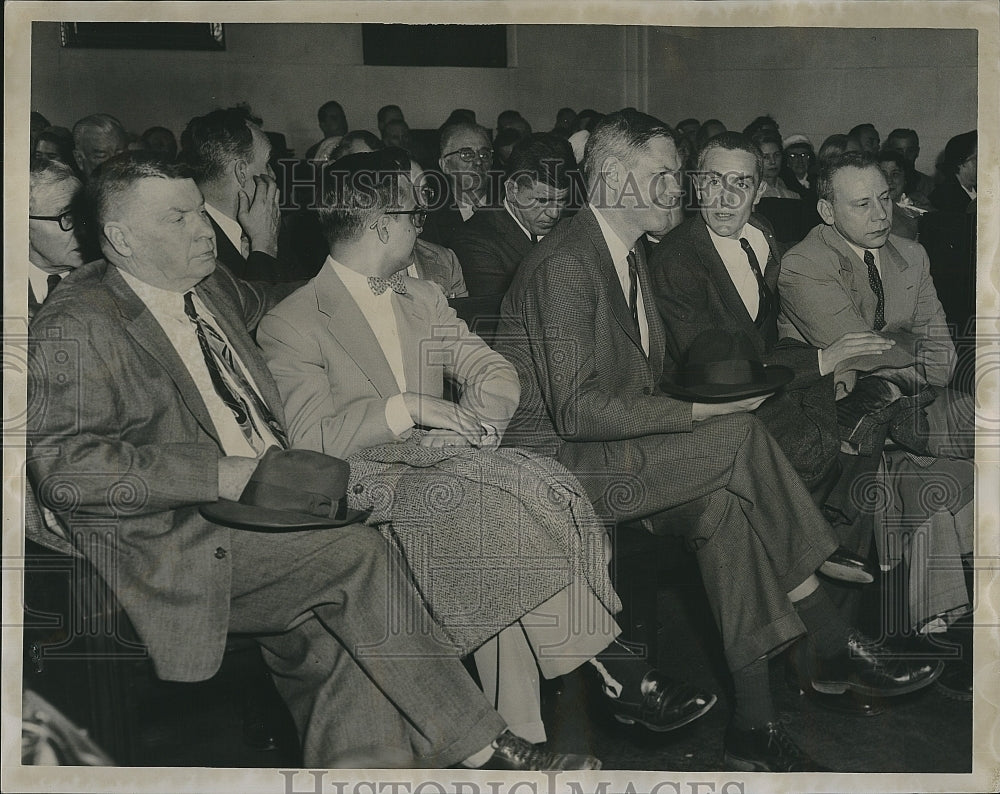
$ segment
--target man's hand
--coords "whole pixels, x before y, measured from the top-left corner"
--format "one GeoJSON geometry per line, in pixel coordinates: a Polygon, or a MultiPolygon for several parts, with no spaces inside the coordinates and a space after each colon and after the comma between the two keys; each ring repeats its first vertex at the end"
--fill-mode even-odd
{"type": "Polygon", "coordinates": [[[859,356],[880,355],[895,345],[894,341],[872,331],[846,333],[828,347],[819,351],[819,369],[821,376],[836,370],[842,362],[859,356]]]}
{"type": "Polygon", "coordinates": [[[405,406],[415,424],[431,429],[450,430],[458,434],[471,445],[478,447],[482,441],[485,431],[479,420],[473,413],[450,401],[412,392],[403,392],[403,398],[405,406]]]}
{"type": "Polygon", "coordinates": [[[257,467],[258,460],[253,458],[233,456],[219,458],[218,472],[219,498],[238,501],[247,483],[257,467]]]}
{"type": "Polygon", "coordinates": [[[277,257],[277,245],[280,222],[279,193],[276,180],[266,175],[258,175],[253,177],[255,189],[252,200],[245,190],[239,190],[238,198],[237,220],[250,241],[251,250],[263,252],[273,257],[277,257]]]}
{"type": "Polygon", "coordinates": [[[459,446],[466,447],[470,446],[469,441],[457,432],[450,430],[437,429],[428,431],[421,439],[420,446],[431,447],[459,446]]]}
{"type": "Polygon", "coordinates": [[[711,417],[742,412],[751,412],[760,406],[771,394],[767,394],[724,403],[692,403],[692,421],[702,421],[711,417]]]}

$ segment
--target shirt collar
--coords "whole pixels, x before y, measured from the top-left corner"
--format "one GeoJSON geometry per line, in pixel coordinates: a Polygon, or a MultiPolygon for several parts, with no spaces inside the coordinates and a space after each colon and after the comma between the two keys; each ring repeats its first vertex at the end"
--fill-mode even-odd
{"type": "Polygon", "coordinates": [[[620,262],[626,259],[632,247],[624,242],[611,227],[601,213],[592,205],[588,205],[593,213],[597,221],[603,237],[608,247],[613,262],[620,262]]]}
{"type": "Polygon", "coordinates": [[[506,198],[503,201],[503,205],[507,212],[526,236],[530,239],[532,239],[536,241],[542,239],[543,235],[532,234],[520,221],[511,209],[511,207],[506,198]]]}
{"type": "Polygon", "coordinates": [[[355,271],[328,255],[323,266],[330,266],[343,283],[356,302],[362,298],[370,301],[382,299],[387,300],[394,294],[392,290],[387,290],[377,297],[371,289],[368,282],[368,275],[355,271]]]}
{"type": "Polygon", "coordinates": [[[866,249],[872,252],[876,266],[880,265],[880,260],[879,249],[876,248],[868,249],[858,246],[854,243],[842,235],[836,227],[832,227],[834,230],[840,237],[857,255],[862,262],[864,261],[864,256],[866,249]]]}
{"type": "Polygon", "coordinates": [[[205,208],[208,213],[226,235],[237,251],[242,252],[242,243],[243,231],[238,221],[230,217],[206,201],[205,208]]]}
{"type": "Polygon", "coordinates": [[[155,308],[160,313],[183,314],[183,293],[164,289],[144,282],[122,268],[118,268],[119,273],[133,291],[151,311],[155,308]]]}

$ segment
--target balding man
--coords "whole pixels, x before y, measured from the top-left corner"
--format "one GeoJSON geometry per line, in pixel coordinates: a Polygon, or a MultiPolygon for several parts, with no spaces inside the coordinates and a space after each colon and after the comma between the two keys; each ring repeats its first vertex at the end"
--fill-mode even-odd
{"type": "Polygon", "coordinates": [[[128,142],[128,136],[123,126],[115,117],[108,114],[101,113],[88,116],[76,122],[73,128],[74,158],[79,169],[86,180],[96,167],[108,159],[126,150],[128,142]]]}

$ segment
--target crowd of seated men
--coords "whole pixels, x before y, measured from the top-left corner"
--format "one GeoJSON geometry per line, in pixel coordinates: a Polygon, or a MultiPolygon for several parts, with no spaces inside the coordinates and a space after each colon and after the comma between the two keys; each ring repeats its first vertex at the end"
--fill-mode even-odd
{"type": "Polygon", "coordinates": [[[28,277],[31,355],[40,372],[62,373],[28,383],[35,453],[29,453],[31,541],[84,554],[108,578],[164,680],[203,681],[217,671],[229,632],[255,637],[298,729],[304,762],[310,766],[595,769],[598,757],[548,751],[538,683],[584,666],[616,719],[663,733],[698,720],[718,697],[650,667],[614,616],[622,606],[608,573],[616,527],[682,537],[697,563],[735,694],[719,764],[741,771],[819,771],[837,764],[805,753],[775,715],[769,680],[772,659],[786,658],[804,690],[826,708],[868,714],[864,703],[937,686],[958,700],[972,698],[973,418],[971,384],[956,377],[956,346],[922,240],[925,216],[970,219],[976,214],[976,131],[949,140],[936,180],[915,169],[920,143],[915,130],[893,129],[884,146],[871,123],[831,136],[818,147],[764,115],[737,133],[716,119],[669,124],[631,108],[604,114],[560,108],[551,132],[537,133],[518,111],[503,111],[491,132],[467,109],[456,109],[432,136],[410,128],[397,104],[380,109],[376,132],[349,127],[344,107],[331,100],[317,112],[322,136],[300,159],[246,107],[216,109],[191,119],[179,137],[160,125],[135,136],[105,112],[84,117],[68,131],[32,113],[28,277]],[[858,592],[880,586],[906,616],[905,643],[859,629],[858,592]],[[461,318],[478,298],[491,323],[485,341],[461,318]],[[87,534],[94,515],[115,522],[114,541],[87,534]],[[477,666],[479,688],[459,660],[468,655],[477,666]],[[399,631],[398,615],[410,616],[419,630],[399,631]],[[78,367],[52,369],[70,354],[78,367]],[[126,480],[134,500],[117,501],[126,480]]]}

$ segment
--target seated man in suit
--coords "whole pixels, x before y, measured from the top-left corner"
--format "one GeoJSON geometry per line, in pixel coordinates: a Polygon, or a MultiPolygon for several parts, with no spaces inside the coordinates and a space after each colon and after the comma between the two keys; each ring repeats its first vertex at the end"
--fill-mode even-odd
{"type": "Polygon", "coordinates": [[[139,155],[120,155],[94,171],[87,189],[106,259],[80,266],[38,311],[31,325],[29,347],[34,367],[53,376],[28,380],[29,402],[46,407],[29,415],[29,475],[41,502],[63,520],[78,547],[113,586],[162,678],[179,681],[207,680],[220,668],[228,631],[255,635],[297,725],[307,766],[479,766],[489,761],[509,770],[591,767],[592,758],[549,754],[510,734],[462,667],[455,649],[425,631],[396,631],[388,621],[406,615],[428,622],[419,597],[405,584],[409,573],[375,530],[335,515],[347,484],[342,460],[287,449],[279,394],[249,334],[270,304],[267,294],[216,266],[212,231],[199,190],[184,167],[139,155]],[[201,513],[214,507],[259,509],[258,529],[283,528],[280,532],[236,530],[201,513]],[[339,481],[339,494],[317,481],[316,468],[339,481]],[[312,493],[301,491],[294,475],[311,482],[312,493]],[[275,498],[271,478],[284,480],[275,498]]]}
{"type": "Polygon", "coordinates": [[[218,261],[235,275],[245,280],[271,282],[292,281],[298,278],[288,253],[279,238],[281,227],[278,186],[270,163],[271,143],[266,135],[243,108],[217,109],[188,123],[185,136],[188,148],[182,155],[195,172],[197,184],[205,198],[206,210],[215,232],[218,261]]]}
{"type": "Polygon", "coordinates": [[[489,206],[494,199],[492,186],[493,148],[488,131],[473,121],[450,118],[441,128],[439,137],[440,145],[438,162],[443,178],[434,186],[436,195],[423,234],[426,240],[450,248],[453,238],[463,223],[467,222],[480,207],[489,206]]]}
{"type": "Polygon", "coordinates": [[[669,730],[693,720],[711,708],[715,698],[659,674],[615,641],[618,629],[610,614],[618,609],[604,554],[605,533],[578,483],[557,463],[519,451],[495,449],[518,402],[519,387],[514,369],[460,321],[435,286],[402,275],[425,213],[416,201],[408,157],[399,149],[344,157],[319,211],[332,251],[318,276],[266,314],[257,336],[284,402],[292,445],[349,459],[357,504],[375,508],[371,518],[401,546],[434,616],[463,649],[473,650],[486,691],[497,693],[501,715],[530,741],[545,741],[537,699],[537,664],[547,678],[562,675],[588,660],[601,676],[612,712],[623,722],[639,722],[655,730],[669,730]],[[461,385],[458,404],[441,398],[445,374],[461,385]],[[496,672],[497,645],[481,645],[499,632],[500,672],[496,672]],[[558,494],[558,505],[547,496],[537,505],[535,495],[558,494]]]}
{"type": "Polygon", "coordinates": [[[76,221],[74,211],[82,185],[70,167],[54,160],[33,160],[30,167],[29,191],[28,314],[30,318],[64,276],[83,263],[83,256],[74,229],[76,221]]]}
{"type": "MultiPolygon", "coordinates": [[[[898,531],[925,537],[931,557],[956,559],[973,551],[972,498],[975,406],[972,396],[948,388],[955,368],[955,350],[932,279],[927,254],[920,244],[891,234],[893,207],[889,186],[875,159],[862,153],[847,153],[823,165],[818,182],[818,209],[824,222],[784,255],[778,280],[781,308],[778,323],[779,335],[824,347],[848,333],[876,333],[896,343],[879,356],[858,358],[851,362],[852,371],[838,377],[846,391],[868,388],[886,389],[888,403],[879,412],[906,411],[891,425],[890,436],[920,454],[890,456],[886,463],[898,494],[894,510],[909,520],[899,522],[898,531]],[[947,479],[949,498],[930,514],[923,491],[936,475],[947,479]]],[[[941,631],[968,607],[969,597],[960,566],[929,571],[926,560],[910,560],[910,602],[913,623],[927,631],[941,631]]],[[[924,547],[914,541],[913,550],[924,547]]]]}
{"type": "Polygon", "coordinates": [[[97,113],[78,120],[73,127],[74,156],[76,164],[85,180],[89,179],[91,172],[104,161],[126,150],[128,139],[127,133],[121,123],[115,117],[108,114],[97,113]]]}
{"type": "Polygon", "coordinates": [[[942,170],[946,175],[946,180],[930,194],[930,201],[935,208],[944,212],[967,212],[976,198],[978,139],[976,129],[953,137],[946,144],[942,164],[942,170]]]}
{"type": "Polygon", "coordinates": [[[502,295],[509,285],[518,266],[528,251],[558,223],[566,206],[571,186],[571,173],[577,166],[567,140],[554,135],[542,133],[530,135],[514,145],[505,167],[504,198],[500,207],[481,209],[455,232],[451,245],[461,264],[471,297],[502,295]]]}
{"type": "Polygon", "coordinates": [[[497,347],[517,368],[523,393],[504,441],[545,451],[579,476],[599,513],[617,521],[645,520],[651,531],[683,533],[694,548],[734,681],[737,704],[724,744],[726,765],[742,770],[801,771],[818,767],[775,719],[768,683],[768,658],[807,631],[815,649],[810,670],[813,686],[824,692],[860,691],[893,694],[920,689],[941,673],[937,664],[882,661],[880,645],[842,623],[815,573],[820,568],[839,575],[851,570],[837,554],[832,531],[779,447],[751,412],[764,400],[761,396],[725,403],[686,402],[669,398],[659,389],[667,343],[638,239],[648,230],[660,228],[682,193],[677,175],[681,165],[670,127],[630,108],[606,116],[590,135],[584,167],[589,204],[546,237],[524,260],[502,304],[497,347]]]}

